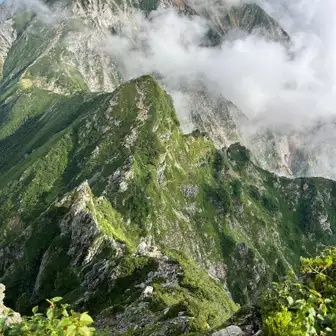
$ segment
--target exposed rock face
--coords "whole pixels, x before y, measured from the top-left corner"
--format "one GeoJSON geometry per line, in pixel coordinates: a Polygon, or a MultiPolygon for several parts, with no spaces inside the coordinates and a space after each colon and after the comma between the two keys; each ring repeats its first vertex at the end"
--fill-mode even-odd
{"type": "Polygon", "coordinates": [[[334,170],[335,162],[334,148],[333,144],[334,140],[333,138],[335,122],[328,120],[318,122],[318,125],[308,126],[299,130],[285,128],[282,133],[281,130],[275,131],[263,128],[252,135],[245,134],[242,140],[251,150],[257,163],[263,168],[281,175],[298,177],[303,176],[310,177],[321,176],[327,178],[335,179],[336,175],[334,170]]]}
{"type": "MultiPolygon", "coordinates": [[[[0,80],[2,77],[2,75],[4,63],[8,52],[13,42],[16,38],[16,36],[17,32],[15,30],[13,26],[13,20],[9,18],[5,15],[3,13],[3,17],[0,17],[0,80]]],[[[0,11],[4,9],[0,7],[0,11]]]]}
{"type": "Polygon", "coordinates": [[[226,328],[216,332],[211,335],[213,336],[244,336],[244,334],[242,330],[237,326],[230,326],[226,328]]]}
{"type": "MultiPolygon", "coordinates": [[[[0,70],[5,62],[8,50],[15,40],[15,45],[11,51],[12,57],[16,58],[16,62],[12,62],[8,59],[4,71],[6,76],[5,80],[19,76],[25,81],[33,79],[34,86],[49,90],[61,94],[70,94],[81,90],[100,91],[113,91],[120,83],[120,77],[119,72],[109,56],[102,50],[102,46],[109,35],[111,27],[116,24],[116,11],[120,9],[115,7],[114,2],[89,1],[84,5],[81,1],[74,1],[64,9],[65,4],[60,6],[60,2],[55,2],[55,8],[46,13],[40,13],[36,16],[27,14],[17,17],[14,11],[5,9],[6,14],[0,21],[0,70]],[[52,15],[56,16],[46,25],[45,16],[52,15]],[[21,53],[22,57],[16,57],[15,53],[21,53]],[[34,39],[34,43],[28,43],[34,39]],[[53,64],[52,68],[48,64],[53,64]]],[[[126,14],[129,8],[123,8],[126,14]]]]}
{"type": "Polygon", "coordinates": [[[232,103],[223,97],[215,97],[204,92],[188,93],[185,98],[186,99],[185,103],[189,110],[192,117],[191,118],[193,125],[202,132],[206,132],[212,139],[217,147],[221,148],[225,146],[229,146],[233,143],[242,141],[240,129],[240,124],[247,119],[242,112],[232,103]]]}
{"type": "Polygon", "coordinates": [[[8,326],[12,324],[16,324],[21,322],[21,317],[19,313],[13,311],[4,305],[5,291],[6,287],[2,284],[0,284],[0,319],[5,319],[5,325],[8,326]]]}
{"type": "Polygon", "coordinates": [[[150,237],[149,235],[148,237],[140,239],[140,243],[137,247],[136,250],[135,255],[142,256],[154,257],[155,258],[161,259],[163,256],[162,254],[154,244],[153,244],[151,235],[150,237]]]}
{"type": "Polygon", "coordinates": [[[242,331],[244,336],[257,336],[262,335],[262,323],[260,311],[260,307],[256,306],[244,306],[238,311],[227,321],[223,324],[229,327],[229,326],[233,325],[238,326],[242,331]]]}
{"type": "MultiPolygon", "coordinates": [[[[158,263],[157,269],[148,273],[145,279],[135,286],[141,291],[141,295],[137,299],[118,311],[113,317],[108,312],[108,310],[103,311],[97,318],[97,325],[101,328],[107,328],[121,334],[128,328],[133,328],[134,335],[146,335],[151,330],[155,330],[155,334],[160,335],[170,334],[173,331],[183,333],[188,332],[192,318],[185,313],[183,304],[179,307],[176,305],[169,306],[161,310],[159,307],[155,309],[157,316],[153,315],[152,310],[153,301],[157,295],[156,290],[153,286],[159,279],[163,287],[168,291],[178,289],[185,270],[171,259],[163,255],[153,246],[149,249],[156,249],[155,259],[158,263]]],[[[143,240],[137,248],[137,254],[142,253],[153,256],[152,252],[149,252],[143,240]]]]}
{"type": "MultiPolygon", "coordinates": [[[[182,14],[197,15],[182,2],[88,1],[64,1],[63,5],[71,5],[71,15],[56,25],[47,26],[29,14],[11,28],[15,42],[3,43],[5,61],[0,96],[0,281],[7,285],[7,304],[23,313],[30,313],[31,307],[49,297],[60,295],[80,309],[88,310],[96,318],[98,327],[107,327],[119,336],[126,332],[135,335],[177,335],[190,332],[208,332],[223,323],[237,308],[233,300],[243,303],[253,300],[260,289],[298,263],[299,255],[312,254],[320,246],[336,242],[336,185],[332,181],[315,178],[289,179],[277,176],[262,169],[251,158],[251,153],[242,145],[239,124],[244,115],[231,103],[224,98],[211,97],[203,93],[187,92],[192,101],[191,116],[199,130],[187,135],[182,133],[172,99],[152,76],[143,76],[120,85],[119,69],[96,48],[97,41],[104,38],[110,28],[119,29],[113,12],[120,9],[127,19],[133,5],[148,12],[160,6],[177,6],[182,14]],[[89,31],[84,31],[73,24],[80,21],[89,31]]],[[[264,23],[249,22],[256,15],[270,25],[267,29],[275,39],[285,35],[258,7],[244,7],[225,14],[229,25],[252,31],[264,23]]],[[[287,144],[284,140],[280,150],[287,153],[287,144]]],[[[221,35],[228,33],[223,22],[221,35]]]]}
{"type": "MultiPolygon", "coordinates": [[[[260,34],[265,37],[282,43],[289,43],[289,36],[276,21],[272,18],[261,8],[257,5],[252,3],[233,7],[228,7],[225,2],[220,4],[215,1],[202,5],[200,9],[201,14],[210,18],[216,31],[221,35],[226,35],[235,31],[238,30],[252,34],[260,34]]],[[[192,5],[193,1],[189,0],[188,2],[192,5]]]]}

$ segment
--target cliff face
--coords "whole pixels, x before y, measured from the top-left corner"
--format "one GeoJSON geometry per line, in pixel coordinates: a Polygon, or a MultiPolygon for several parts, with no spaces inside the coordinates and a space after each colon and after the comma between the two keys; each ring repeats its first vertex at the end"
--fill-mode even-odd
{"type": "MultiPolygon", "coordinates": [[[[29,13],[23,12],[5,18],[3,36],[13,36],[2,46],[4,62],[0,94],[0,281],[7,285],[6,303],[21,312],[29,313],[31,306],[42,302],[45,297],[60,295],[80,309],[85,309],[95,316],[100,328],[107,328],[121,335],[127,332],[137,335],[175,335],[196,331],[206,331],[223,323],[237,308],[235,302],[243,303],[253,300],[260,289],[298,264],[299,256],[315,252],[319,246],[334,243],[336,226],[335,216],[336,186],[333,181],[320,178],[287,179],[267,172],[254,163],[250,151],[239,144],[239,120],[245,117],[234,105],[223,98],[212,100],[198,92],[195,96],[194,120],[201,130],[187,135],[182,133],[172,99],[152,76],[143,76],[120,85],[119,71],[111,59],[101,55],[92,45],[112,28],[114,5],[125,11],[126,18],[132,4],[103,1],[76,2],[71,2],[71,15],[54,25],[47,25],[29,13]],[[77,29],[76,20],[84,20],[90,28],[99,26],[99,35],[77,29]],[[214,123],[216,114],[222,118],[214,123]]],[[[132,5],[149,11],[158,4],[140,2],[132,5]]],[[[245,15],[241,20],[245,27],[252,25],[245,15]]]]}
{"type": "Polygon", "coordinates": [[[5,321],[5,325],[8,326],[9,326],[13,324],[20,323],[21,321],[21,315],[13,311],[9,308],[5,306],[4,302],[5,294],[5,286],[2,284],[0,284],[0,319],[5,321]]]}
{"type": "Polygon", "coordinates": [[[224,2],[210,1],[206,4],[199,5],[199,3],[195,0],[190,0],[186,2],[192,7],[196,4],[199,6],[194,7],[198,13],[210,19],[214,28],[220,36],[224,36],[236,30],[239,30],[249,34],[259,34],[271,40],[283,43],[288,43],[290,39],[287,33],[282,28],[277,21],[276,21],[271,17],[259,6],[252,3],[248,3],[235,6],[230,6],[224,2]]]}

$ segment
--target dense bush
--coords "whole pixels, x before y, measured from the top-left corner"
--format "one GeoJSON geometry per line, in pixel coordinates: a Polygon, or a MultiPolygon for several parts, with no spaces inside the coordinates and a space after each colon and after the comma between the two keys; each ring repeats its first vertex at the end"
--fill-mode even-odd
{"type": "Polygon", "coordinates": [[[228,213],[232,206],[232,202],[231,197],[229,190],[229,188],[225,186],[220,186],[222,187],[210,188],[209,189],[209,195],[211,199],[213,204],[220,210],[224,213],[228,213]]]}
{"type": "Polygon", "coordinates": [[[266,336],[278,336],[282,335],[291,336],[309,336],[336,335],[336,248],[328,248],[318,257],[314,259],[308,258],[302,258],[301,263],[301,269],[298,278],[292,271],[283,283],[274,283],[272,287],[263,298],[261,304],[261,309],[263,321],[263,330],[266,336]]]}
{"type": "Polygon", "coordinates": [[[250,196],[254,198],[254,199],[259,201],[261,199],[261,195],[259,191],[258,187],[257,187],[254,185],[249,185],[248,188],[248,192],[250,196]]]}
{"type": "Polygon", "coordinates": [[[277,200],[269,194],[265,193],[262,197],[262,203],[265,208],[270,212],[273,213],[279,210],[279,206],[277,200]]]}
{"type": "Polygon", "coordinates": [[[243,187],[242,186],[242,182],[238,179],[233,179],[230,184],[231,188],[232,196],[236,198],[240,198],[242,194],[243,187]]]}
{"type": "MultiPolygon", "coordinates": [[[[6,318],[0,319],[0,335],[9,336],[44,336],[48,335],[53,336],[89,336],[94,335],[95,329],[89,326],[93,323],[92,319],[86,312],[82,313],[78,313],[68,309],[68,304],[57,304],[63,298],[57,297],[47,301],[51,304],[44,315],[38,312],[38,307],[33,307],[33,315],[29,317],[23,317],[21,323],[16,323],[8,325],[6,318]]],[[[10,319],[10,313],[8,317],[10,319]]]]}
{"type": "Polygon", "coordinates": [[[238,143],[235,143],[230,146],[228,150],[228,155],[230,159],[235,161],[239,166],[238,168],[244,168],[249,162],[251,158],[251,155],[248,149],[238,143]]]}

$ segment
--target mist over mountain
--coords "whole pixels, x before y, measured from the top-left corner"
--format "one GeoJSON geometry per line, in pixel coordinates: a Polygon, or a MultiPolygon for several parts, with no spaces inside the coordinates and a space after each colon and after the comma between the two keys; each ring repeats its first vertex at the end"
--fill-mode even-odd
{"type": "MultiPolygon", "coordinates": [[[[242,305],[257,303],[260,294],[272,281],[281,279],[290,270],[298,271],[300,256],[314,255],[322,248],[336,243],[335,105],[335,4],[330,0],[273,1],[123,0],[6,0],[0,7],[0,282],[6,285],[6,305],[25,315],[49,296],[63,296],[73,307],[92,313],[98,327],[116,335],[176,335],[192,333],[212,335],[242,305]]],[[[243,335],[255,335],[262,327],[258,321],[241,326],[243,335]]]]}
{"type": "MultiPolygon", "coordinates": [[[[303,1],[294,4],[286,1],[274,2],[265,0],[258,3],[259,7],[239,1],[233,2],[217,1],[207,2],[189,1],[180,8],[166,8],[163,1],[158,10],[147,14],[140,9],[121,7],[113,14],[113,26],[119,33],[107,33],[91,43],[91,48],[111,57],[118,68],[124,81],[148,73],[155,74],[173,96],[183,128],[187,131],[202,125],[194,125],[194,115],[205,114],[186,104],[190,93],[204,91],[215,99],[221,96],[235,104],[250,121],[238,125],[241,142],[249,144],[257,159],[264,167],[280,173],[286,172],[280,168],[284,155],[292,158],[288,167],[292,174],[301,175],[333,177],[333,157],[328,154],[329,150],[320,150],[333,139],[335,71],[333,13],[333,2],[303,1]],[[271,151],[279,153],[275,163],[266,163],[264,157],[270,154],[260,147],[260,136],[269,131],[274,132],[274,137],[286,139],[271,151]],[[306,162],[297,162],[292,147],[304,151],[308,161],[315,161],[311,169],[306,162]],[[215,45],[209,46],[209,33],[216,37],[215,45]],[[183,107],[179,107],[181,95],[185,96],[183,107]],[[185,8],[189,9],[189,15],[180,15],[185,8]],[[261,8],[277,20],[273,21],[261,8]],[[252,21],[248,15],[257,18],[252,21]],[[238,4],[242,9],[236,10],[238,4]]],[[[56,9],[51,11],[46,3],[23,0],[10,4],[31,9],[51,22],[57,17],[62,21],[65,15],[71,16],[68,6],[66,11],[65,4],[55,3],[56,9]]],[[[82,26],[78,29],[90,29],[93,36],[95,27],[82,26]]],[[[108,30],[110,23],[106,23],[104,29],[108,30]]]]}

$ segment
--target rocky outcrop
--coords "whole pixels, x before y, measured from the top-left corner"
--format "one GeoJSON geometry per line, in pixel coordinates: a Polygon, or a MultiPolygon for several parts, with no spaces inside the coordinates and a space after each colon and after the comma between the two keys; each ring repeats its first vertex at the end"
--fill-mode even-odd
{"type": "MultiPolygon", "coordinates": [[[[5,16],[1,18],[0,19],[0,79],[2,78],[3,68],[5,60],[7,56],[7,54],[12,45],[12,44],[16,38],[17,33],[13,26],[14,24],[13,20],[12,19],[5,16]]],[[[1,7],[0,10],[4,10],[1,7]]]]}
{"type": "Polygon", "coordinates": [[[233,143],[238,142],[242,142],[240,127],[241,123],[247,120],[244,114],[231,102],[221,96],[217,97],[212,93],[202,92],[190,92],[184,94],[184,107],[183,112],[185,116],[186,113],[190,114],[190,121],[191,125],[188,125],[188,122],[182,123],[182,129],[189,131],[187,127],[192,128],[196,128],[202,132],[206,132],[211,138],[216,146],[216,147],[221,148],[225,146],[228,147],[233,143]]]}
{"type": "Polygon", "coordinates": [[[233,6],[231,6],[224,2],[210,1],[206,3],[200,3],[199,1],[191,0],[186,1],[191,7],[196,9],[198,13],[210,19],[215,30],[219,35],[224,36],[239,31],[251,34],[259,34],[271,40],[285,44],[287,44],[290,40],[289,36],[280,25],[280,24],[265,12],[261,7],[254,3],[250,3],[233,6]]]}
{"type": "Polygon", "coordinates": [[[4,320],[5,325],[7,326],[20,323],[22,321],[21,318],[20,314],[5,306],[4,303],[5,293],[5,289],[6,289],[4,285],[0,283],[0,320],[4,320]]]}
{"type": "Polygon", "coordinates": [[[211,336],[243,336],[245,335],[241,329],[237,326],[230,326],[226,328],[218,331],[212,334],[211,336]]]}
{"type": "MultiPolygon", "coordinates": [[[[239,109],[224,98],[209,97],[206,93],[190,93],[192,122],[200,129],[189,134],[182,134],[172,99],[152,76],[143,76],[119,85],[118,69],[95,50],[96,36],[99,40],[109,28],[118,26],[113,17],[112,1],[73,1],[72,14],[56,26],[45,26],[41,20],[28,18],[15,28],[20,32],[7,54],[0,97],[0,212],[0,281],[7,285],[7,304],[25,314],[31,312],[32,305],[41,303],[46,297],[61,296],[79,309],[87,310],[95,317],[99,328],[107,327],[117,335],[127,332],[133,335],[176,335],[189,332],[209,333],[224,322],[237,308],[233,300],[243,303],[253,301],[259,290],[298,264],[299,255],[313,254],[320,245],[335,243],[336,222],[335,207],[336,202],[335,183],[324,179],[287,179],[263,170],[247,148],[241,145],[240,121],[246,119],[239,109]],[[80,30],[75,22],[83,23],[97,34],[80,30]]],[[[250,20],[256,15],[270,25],[274,24],[257,8],[243,7],[243,12],[231,12],[230,24],[251,31],[255,29],[250,20]]],[[[232,322],[222,333],[230,332],[236,325],[244,332],[259,332],[255,325],[232,322]]],[[[125,19],[133,4],[125,2],[125,19]]],[[[135,5],[151,10],[149,3],[142,2],[135,5]]],[[[287,150],[285,140],[280,149],[284,154],[287,150]]],[[[163,1],[156,5],[171,5],[171,1],[163,1]]],[[[273,35],[281,34],[274,26],[273,35]]],[[[180,1],[175,4],[183,11],[180,1]]]]}
{"type": "Polygon", "coordinates": [[[262,323],[260,311],[260,307],[256,306],[245,306],[240,309],[227,321],[223,324],[229,328],[235,325],[235,328],[239,328],[242,335],[247,336],[263,336],[262,329],[262,323]]]}

